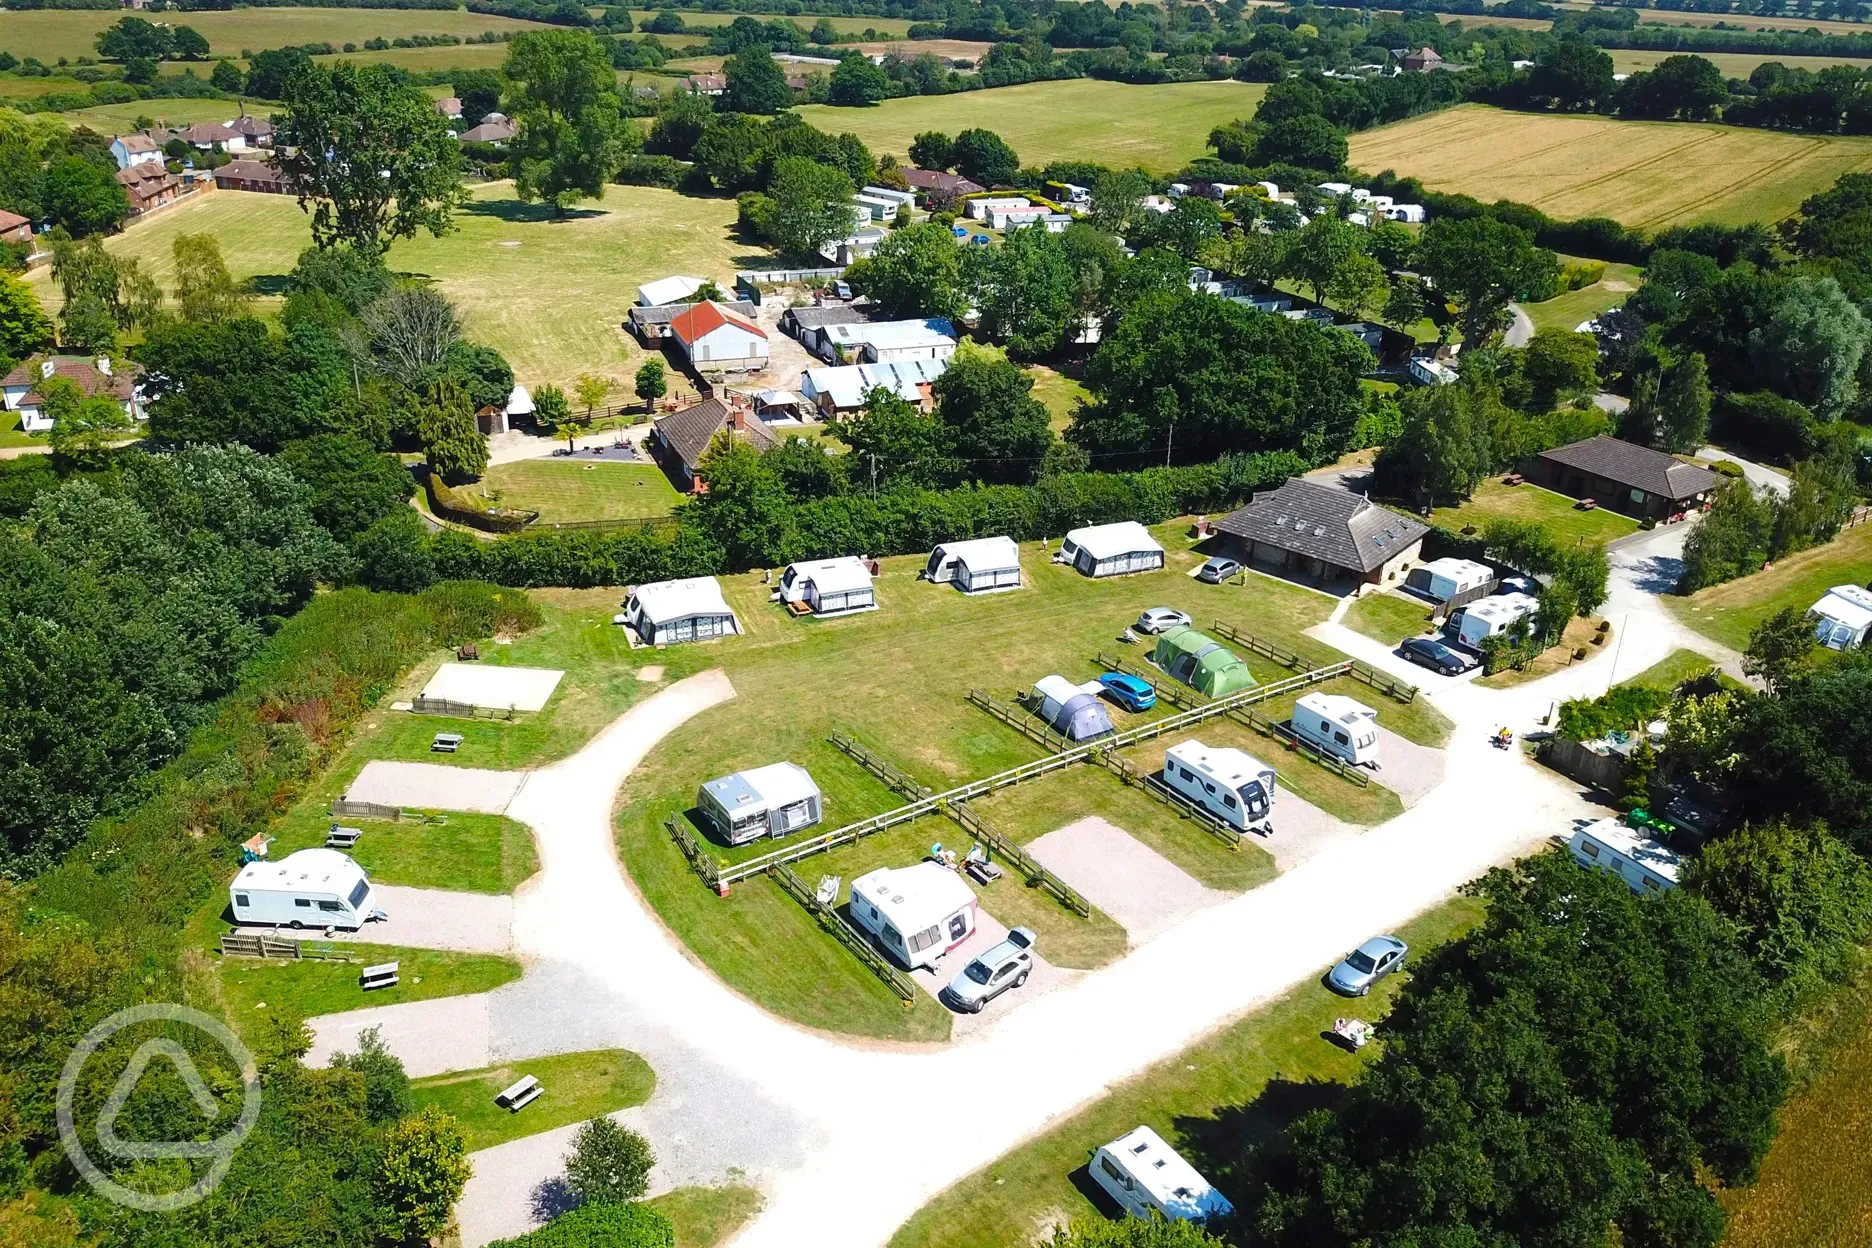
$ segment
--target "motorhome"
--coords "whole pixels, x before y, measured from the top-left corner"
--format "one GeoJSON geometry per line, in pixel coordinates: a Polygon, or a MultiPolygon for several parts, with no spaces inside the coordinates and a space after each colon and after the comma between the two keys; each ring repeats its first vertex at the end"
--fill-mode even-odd
{"type": "Polygon", "coordinates": [[[1375,710],[1348,696],[1311,692],[1297,699],[1290,721],[1291,731],[1302,741],[1350,765],[1376,768],[1378,764],[1378,737],[1375,710]]]}
{"type": "Polygon", "coordinates": [[[1276,790],[1276,771],[1238,748],[1211,748],[1194,739],[1176,744],[1167,750],[1161,779],[1166,788],[1240,831],[1272,835],[1271,806],[1276,790]]]}
{"type": "Polygon", "coordinates": [[[243,866],[230,887],[231,913],[235,923],[280,925],[296,928],[335,927],[354,931],[368,921],[388,917],[377,906],[375,890],[363,869],[350,857],[332,848],[311,848],[295,852],[276,862],[260,859],[243,866]]]}
{"type": "Polygon", "coordinates": [[[1617,875],[1637,893],[1647,894],[1665,891],[1678,886],[1682,860],[1678,853],[1626,826],[1615,816],[1597,821],[1575,832],[1569,843],[1570,852],[1580,865],[1609,871],[1617,875]]]}
{"type": "Polygon", "coordinates": [[[1159,1218],[1171,1221],[1203,1222],[1232,1213],[1233,1205],[1149,1126],[1141,1126],[1096,1150],[1089,1167],[1091,1178],[1131,1216],[1148,1221],[1159,1218]]]}
{"type": "Polygon", "coordinates": [[[849,914],[862,929],[874,936],[892,958],[910,970],[935,966],[942,956],[968,939],[976,928],[978,907],[975,894],[957,872],[937,862],[927,861],[903,868],[879,868],[851,882],[849,914]]]}

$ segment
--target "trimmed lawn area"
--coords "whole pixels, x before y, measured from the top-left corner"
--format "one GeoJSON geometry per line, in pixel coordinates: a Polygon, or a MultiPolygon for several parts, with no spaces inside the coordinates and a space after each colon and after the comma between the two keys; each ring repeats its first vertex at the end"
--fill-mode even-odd
{"type": "Polygon", "coordinates": [[[1588,511],[1575,509],[1576,499],[1530,484],[1509,487],[1496,478],[1482,482],[1471,498],[1458,507],[1436,509],[1430,518],[1432,522],[1458,531],[1470,524],[1481,530],[1489,520],[1501,518],[1538,523],[1558,538],[1599,545],[1638,530],[1638,522],[1604,507],[1588,511]]]}
{"type": "MultiPolygon", "coordinates": [[[[135,119],[143,115],[154,119],[161,125],[185,125],[200,122],[223,122],[240,114],[237,101],[221,99],[166,98],[102,105],[54,114],[74,128],[84,126],[109,137],[135,129],[135,119]]],[[[154,224],[177,210],[171,209],[148,222],[136,225],[137,230],[154,224]]],[[[282,198],[297,211],[296,202],[292,198],[268,196],[264,198],[282,198]]],[[[231,265],[234,257],[228,256],[231,265]]]]}
{"type": "Polygon", "coordinates": [[[509,893],[539,869],[531,832],[525,825],[502,816],[468,812],[437,812],[422,821],[332,820],[325,803],[304,802],[277,824],[271,857],[278,858],[299,849],[322,846],[332,821],[356,827],[364,834],[348,853],[377,883],[495,894],[509,893]]]}
{"type": "Polygon", "coordinates": [[[15,412],[0,412],[0,447],[37,446],[49,445],[49,441],[44,435],[28,433],[20,427],[20,415],[15,412]]]}
{"type": "Polygon", "coordinates": [[[1865,584],[1872,580],[1872,523],[1863,523],[1846,531],[1832,543],[1788,556],[1766,571],[1704,589],[1688,597],[1661,595],[1660,600],[1681,623],[1739,652],[1747,647],[1750,632],[1767,617],[1788,606],[1804,611],[1836,584],[1865,584]]]}
{"type": "MultiPolygon", "coordinates": [[[[1832,65],[1849,65],[1862,69],[1872,66],[1872,59],[1818,55],[1810,56],[1786,56],[1769,53],[1730,53],[1699,51],[1693,53],[1715,64],[1725,78],[1747,79],[1759,65],[1769,62],[1781,63],[1791,69],[1804,69],[1816,73],[1832,65]]],[[[1651,70],[1676,50],[1607,49],[1617,73],[1631,73],[1651,70]]],[[[1798,27],[1844,25],[1848,33],[1864,34],[1867,30],[1864,24],[1829,23],[1822,21],[1798,27]]],[[[1696,24],[1685,20],[1698,15],[1671,13],[1660,19],[1673,24],[1696,24]]],[[[1727,15],[1739,25],[1753,25],[1762,19],[1755,15],[1744,16],[1727,15]]]]}
{"type": "Polygon", "coordinates": [[[1792,214],[1804,198],[1833,184],[1842,174],[1872,168],[1872,139],[1855,136],[1814,136],[1700,123],[1627,121],[1600,117],[1515,112],[1472,103],[1350,136],[1350,165],[1364,170],[1388,169],[1417,178],[1434,190],[1469,194],[1485,202],[1508,197],[1564,219],[1603,216],[1652,230],[1674,224],[1773,222],[1792,214]]]}
{"type": "Polygon", "coordinates": [[[1027,370],[1034,380],[1032,396],[1046,406],[1050,415],[1050,427],[1061,435],[1070,426],[1074,412],[1080,400],[1089,397],[1089,391],[1077,380],[1045,365],[1028,365],[1027,370]]]}
{"type": "Polygon", "coordinates": [[[1055,159],[1098,159],[1117,168],[1137,164],[1158,172],[1170,172],[1205,152],[1208,133],[1216,126],[1253,115],[1266,89],[1262,85],[1225,81],[1136,86],[1090,78],[1028,84],[941,96],[903,97],[867,109],[805,104],[793,110],[821,130],[856,133],[876,155],[889,151],[902,159],[914,134],[932,129],[952,135],[972,127],[992,128],[1016,150],[1023,164],[1039,165],[1055,159]]]}
{"type": "MultiPolygon", "coordinates": [[[[1643,269],[1631,265],[1607,263],[1605,275],[1599,282],[1575,291],[1568,291],[1546,301],[1521,305],[1537,330],[1554,329],[1573,331],[1581,324],[1621,304],[1640,284],[1643,269]]],[[[1577,257],[1561,256],[1562,263],[1578,261],[1577,257]]]]}
{"type": "Polygon", "coordinates": [[[1355,631],[1389,646],[1426,632],[1435,609],[1429,602],[1398,592],[1382,592],[1368,595],[1358,600],[1348,611],[1342,622],[1355,631]]]}
{"type": "MultiPolygon", "coordinates": [[[[1276,1136],[1299,1114],[1330,1103],[1380,1049],[1377,1043],[1354,1055],[1323,1037],[1335,1017],[1349,1013],[1370,1020],[1382,1017],[1405,979],[1396,975],[1360,1002],[1348,1003],[1317,982],[1308,983],[1122,1085],[1087,1108],[968,1177],[914,1215],[893,1235],[890,1248],[992,1248],[1033,1241],[1051,1225],[1110,1214],[1084,1171],[1092,1150],[1142,1124],[1150,1125],[1233,1201],[1242,1201],[1236,1166],[1242,1142],[1276,1136]]],[[[1419,917],[1398,932],[1418,953],[1461,934],[1481,918],[1480,902],[1459,897],[1419,917]]]]}
{"type": "Polygon", "coordinates": [[[286,1006],[308,1017],[350,1010],[489,991],[521,977],[523,968],[517,960],[504,956],[460,953],[347,942],[336,946],[349,960],[269,960],[217,956],[215,960],[224,1011],[235,1031],[252,1036],[260,1020],[286,1006]],[[400,962],[400,983],[365,994],[358,984],[361,967],[394,960],[400,962]]]}
{"type": "Polygon", "coordinates": [[[715,1248],[746,1224],[760,1209],[764,1202],[758,1190],[748,1186],[730,1185],[721,1187],[679,1187],[647,1202],[670,1218],[675,1228],[675,1248],[715,1248]]]}
{"type": "MultiPolygon", "coordinates": [[[[548,24],[452,9],[393,10],[389,9],[292,7],[288,8],[243,8],[226,11],[193,10],[173,20],[193,28],[209,41],[212,57],[236,57],[270,48],[328,42],[338,47],[349,41],[360,45],[368,39],[450,34],[465,38],[489,30],[497,32],[553,29],[548,24]]],[[[34,56],[50,65],[58,58],[96,57],[95,36],[123,16],[115,8],[103,10],[43,10],[7,12],[0,45],[18,57],[34,56]]],[[[212,63],[194,66],[202,78],[212,63]]],[[[233,102],[218,101],[225,110],[233,102]]]]}
{"type": "Polygon", "coordinates": [[[553,457],[518,461],[491,467],[474,489],[483,497],[510,507],[538,510],[542,524],[670,515],[681,498],[662,471],[652,463],[598,462],[553,457]]]}
{"type": "Polygon", "coordinates": [[[453,1116],[461,1125],[471,1152],[645,1103],[655,1088],[656,1078],[649,1065],[636,1053],[619,1049],[602,1049],[530,1059],[468,1071],[456,1072],[413,1080],[413,1105],[418,1110],[432,1104],[453,1116]],[[517,1114],[495,1104],[495,1096],[527,1074],[536,1078],[544,1086],[543,1094],[517,1114]]]}

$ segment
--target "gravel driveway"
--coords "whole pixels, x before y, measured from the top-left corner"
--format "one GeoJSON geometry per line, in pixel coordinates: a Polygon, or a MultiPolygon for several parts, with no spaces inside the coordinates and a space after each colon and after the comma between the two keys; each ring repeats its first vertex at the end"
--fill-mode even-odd
{"type": "MultiPolygon", "coordinates": [[[[1398,795],[1406,808],[1414,806],[1443,781],[1445,774],[1445,752],[1441,749],[1421,745],[1380,726],[1378,730],[1380,771],[1373,773],[1374,782],[1390,789],[1398,795]]],[[[1379,713],[1382,720],[1384,703],[1380,700],[1379,713]]]]}
{"type": "Polygon", "coordinates": [[[424,889],[374,884],[379,906],[389,914],[388,920],[368,923],[356,932],[335,931],[329,939],[473,953],[506,953],[513,947],[514,902],[511,896],[424,889]]]}
{"type": "MultiPolygon", "coordinates": [[[[977,928],[967,940],[943,957],[935,969],[923,968],[911,972],[910,977],[922,991],[942,1005],[938,993],[977,956],[1005,940],[1009,929],[985,910],[978,910],[977,928]]],[[[952,1035],[959,1037],[988,1025],[1021,1005],[1070,980],[1072,973],[1052,966],[1036,951],[1028,981],[1022,987],[1004,992],[977,1014],[950,1011],[954,1018],[952,1035]]]]}
{"type": "Polygon", "coordinates": [[[1029,853],[1124,927],[1132,945],[1141,944],[1200,910],[1228,899],[1230,894],[1205,887],[1167,859],[1102,817],[1089,816],[1046,834],[1025,846],[1029,853]]]}
{"type": "Polygon", "coordinates": [[[376,760],[366,764],[345,794],[345,800],[421,809],[450,810],[503,814],[523,786],[529,773],[458,767],[441,764],[376,760]]]}
{"type": "Polygon", "coordinates": [[[401,1059],[411,1078],[491,1066],[489,1000],[491,994],[482,993],[347,1011],[306,1020],[314,1033],[314,1044],[306,1059],[308,1066],[326,1066],[335,1052],[356,1050],[359,1032],[379,1026],[385,1046],[401,1059]]]}

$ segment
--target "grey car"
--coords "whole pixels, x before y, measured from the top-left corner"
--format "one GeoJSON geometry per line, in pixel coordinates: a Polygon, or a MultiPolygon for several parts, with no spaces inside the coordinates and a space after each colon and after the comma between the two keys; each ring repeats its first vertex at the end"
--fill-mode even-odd
{"type": "Polygon", "coordinates": [[[1173,628],[1192,625],[1192,617],[1187,613],[1167,607],[1153,607],[1142,612],[1134,626],[1137,632],[1148,634],[1161,634],[1173,628]]]}
{"type": "Polygon", "coordinates": [[[1334,991],[1351,996],[1365,996],[1379,980],[1401,967],[1408,951],[1406,943],[1394,936],[1386,935],[1371,938],[1350,953],[1328,973],[1327,982],[1334,991]]]}
{"type": "Polygon", "coordinates": [[[942,992],[943,1002],[960,1012],[978,1013],[991,1001],[1003,993],[1024,984],[1032,968],[1035,934],[1031,929],[1017,927],[1010,930],[1006,939],[971,961],[942,992]]]}
{"type": "Polygon", "coordinates": [[[1220,556],[1215,556],[1210,558],[1202,565],[1197,574],[1197,579],[1205,583],[1218,584],[1239,573],[1243,567],[1238,561],[1220,556]]]}

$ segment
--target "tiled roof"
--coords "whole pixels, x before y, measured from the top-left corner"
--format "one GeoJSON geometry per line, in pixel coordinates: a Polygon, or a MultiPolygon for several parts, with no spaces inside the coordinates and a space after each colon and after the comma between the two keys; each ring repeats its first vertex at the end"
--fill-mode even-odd
{"type": "Polygon", "coordinates": [[[923,191],[937,190],[963,194],[976,194],[986,189],[972,181],[957,174],[940,171],[907,168],[902,170],[907,182],[914,190],[923,191]]]}
{"type": "Polygon", "coordinates": [[[1322,560],[1332,565],[1370,573],[1428,532],[1428,526],[1414,518],[1388,510],[1346,490],[1293,478],[1218,521],[1215,528],[1230,535],[1322,560]]]}
{"type": "Polygon", "coordinates": [[[872,319],[868,309],[848,304],[831,304],[820,306],[804,306],[790,309],[782,316],[790,319],[794,325],[801,329],[814,329],[837,324],[851,324],[868,322],[872,319]]]}
{"type": "Polygon", "coordinates": [[[115,141],[123,146],[127,153],[136,153],[158,150],[158,145],[155,139],[145,134],[137,133],[135,134],[118,136],[115,141]]]}
{"type": "Polygon", "coordinates": [[[242,116],[229,123],[229,128],[239,133],[255,138],[263,138],[271,135],[274,129],[267,119],[251,116],[242,116]]]}
{"type": "MultiPolygon", "coordinates": [[[[633,325],[667,325],[691,309],[695,305],[687,303],[674,303],[650,306],[634,305],[626,313],[633,325]]],[[[750,318],[757,314],[756,306],[748,300],[740,300],[723,305],[734,312],[750,318]]]]}
{"type": "Polygon", "coordinates": [[[1671,500],[1689,498],[1715,487],[1721,479],[1712,471],[1682,462],[1667,453],[1604,435],[1542,452],[1539,458],[1671,500]]]}
{"type": "Polygon", "coordinates": [[[763,452],[775,445],[776,439],[760,420],[735,411],[723,397],[714,395],[691,407],[656,420],[653,426],[666,444],[680,456],[685,466],[692,468],[698,465],[715,436],[725,430],[731,430],[733,436],[763,452]]]}
{"type": "Polygon", "coordinates": [[[238,132],[225,125],[217,123],[198,123],[189,126],[182,133],[182,137],[192,144],[199,144],[219,142],[225,142],[237,136],[238,132]]]}
{"type": "Polygon", "coordinates": [[[75,382],[88,396],[107,395],[126,401],[132,397],[137,379],[143,371],[140,365],[123,360],[112,361],[112,372],[108,375],[98,370],[95,358],[66,355],[56,355],[31,359],[16,367],[0,381],[0,385],[11,387],[27,384],[35,387],[23,398],[26,403],[40,403],[44,399],[37,386],[45,378],[41,365],[49,358],[53,365],[53,375],[75,382]]]}
{"type": "Polygon", "coordinates": [[[0,232],[4,232],[14,230],[21,226],[30,224],[29,219],[0,208],[0,232]]]}
{"type": "Polygon", "coordinates": [[[709,333],[726,326],[732,326],[757,335],[763,339],[767,338],[767,333],[756,324],[743,317],[729,311],[722,305],[713,301],[702,301],[692,305],[689,310],[673,318],[670,323],[670,332],[685,344],[692,344],[709,333]]]}
{"type": "Polygon", "coordinates": [[[247,160],[234,160],[213,170],[217,182],[225,179],[231,181],[264,182],[283,184],[286,179],[280,171],[271,165],[259,161],[247,160]]]}
{"type": "Polygon", "coordinates": [[[510,121],[503,119],[499,121],[486,121],[463,132],[460,136],[462,142],[504,142],[514,137],[517,133],[517,126],[510,121]]]}

